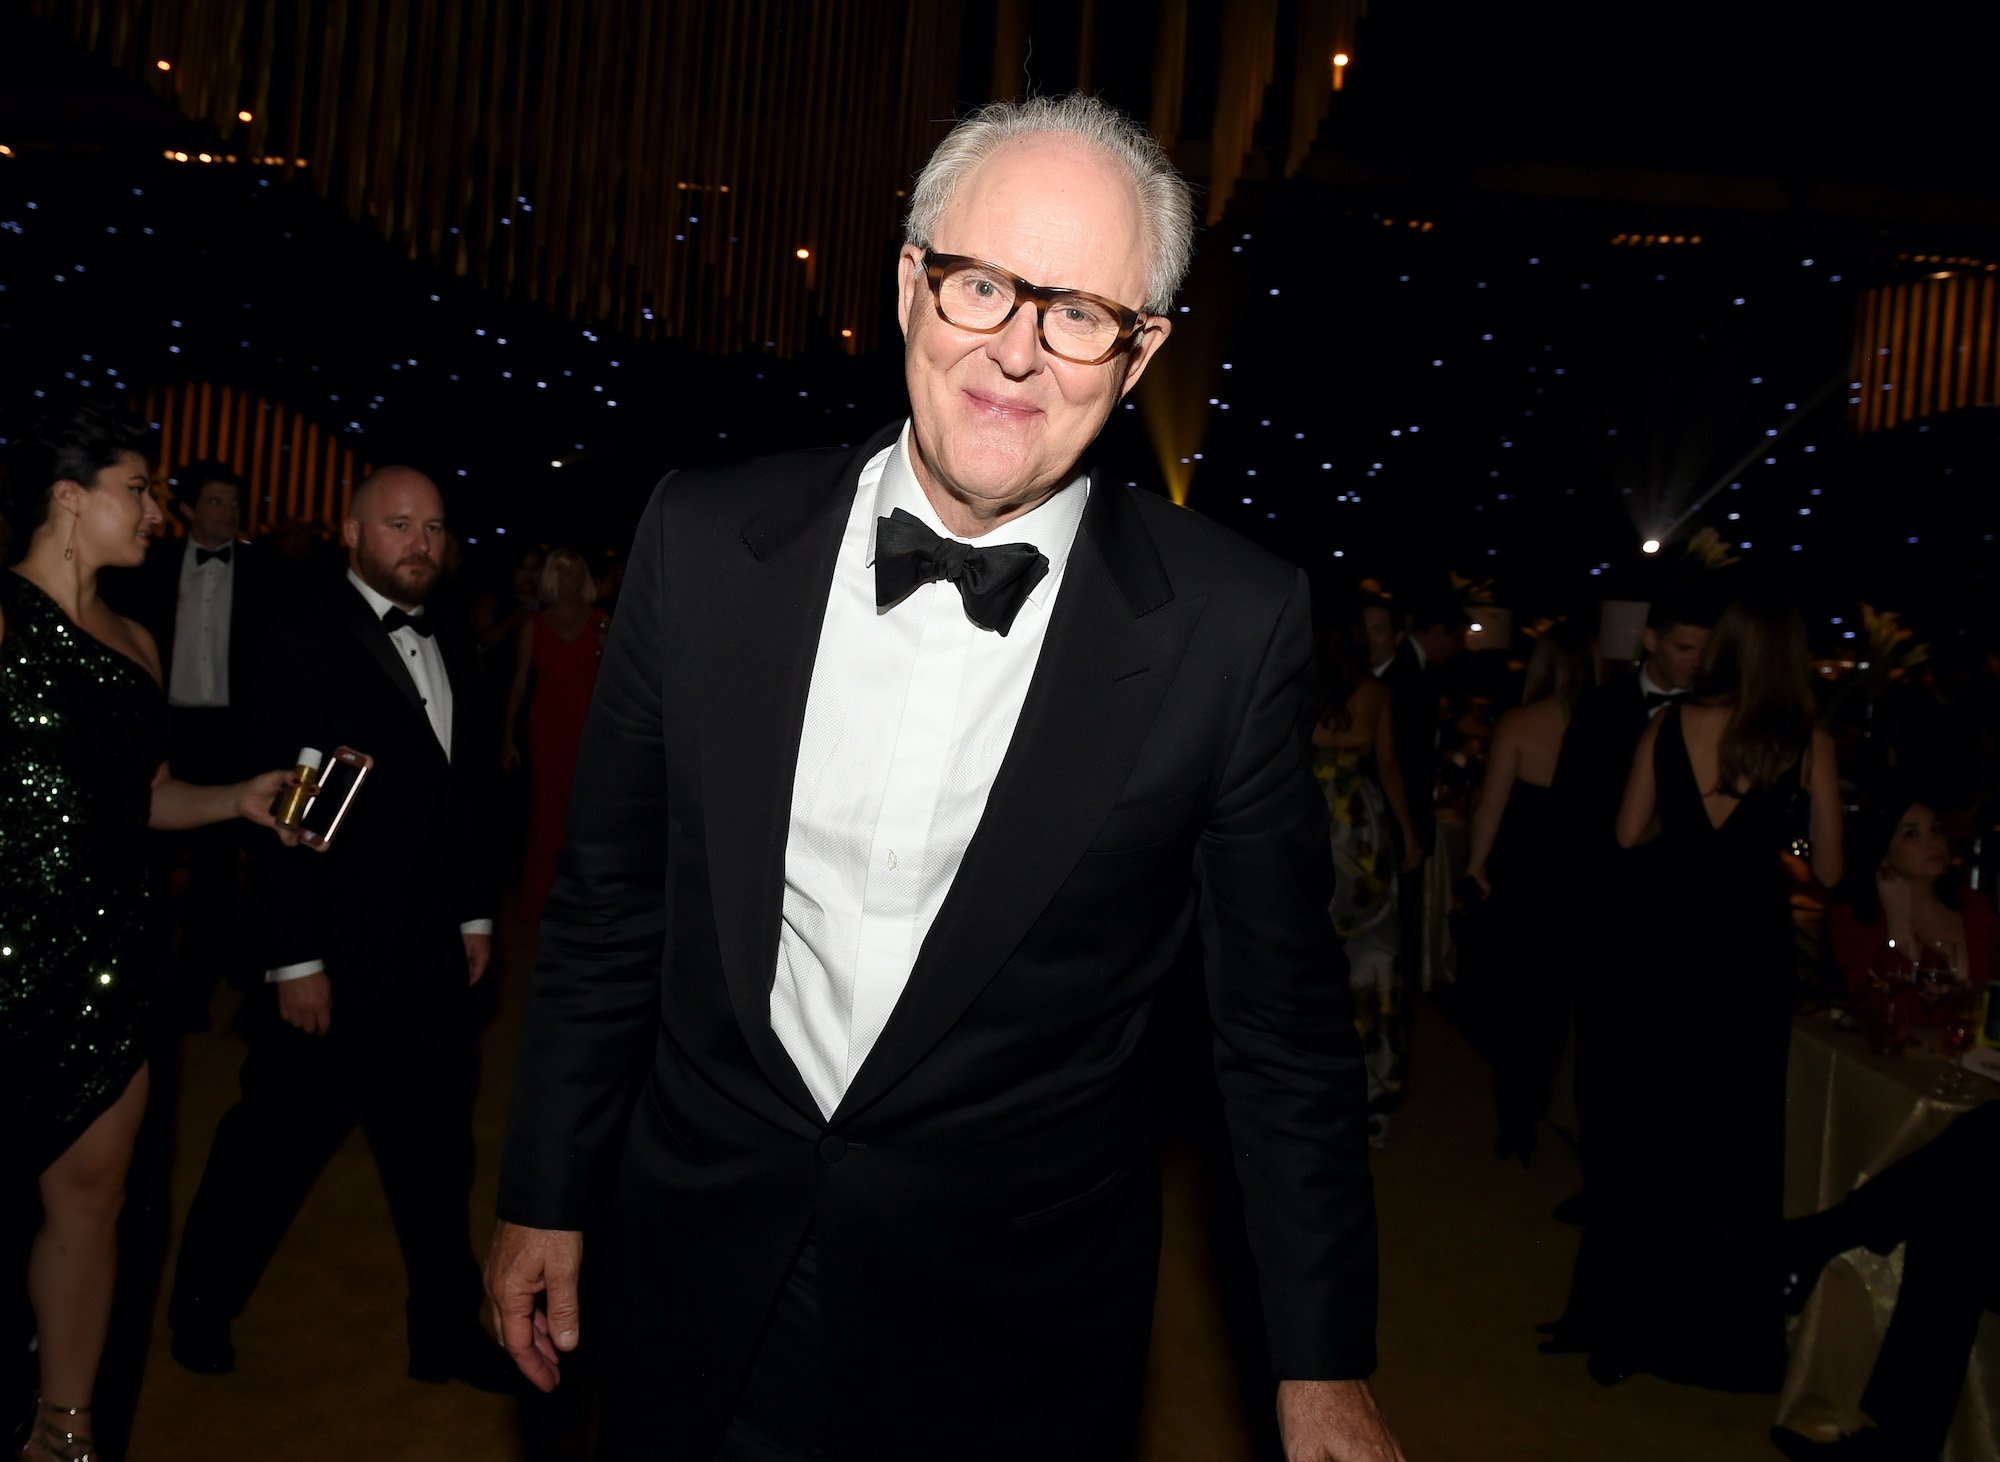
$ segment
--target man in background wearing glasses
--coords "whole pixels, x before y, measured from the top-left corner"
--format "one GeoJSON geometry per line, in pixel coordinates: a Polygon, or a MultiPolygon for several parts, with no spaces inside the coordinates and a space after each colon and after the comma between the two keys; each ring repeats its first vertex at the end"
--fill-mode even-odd
{"type": "Polygon", "coordinates": [[[503,1342],[529,1378],[547,1390],[582,1334],[576,1283],[590,1227],[588,1318],[606,1380],[602,1456],[736,1459],[1117,1458],[1130,1446],[1158,1264],[1159,1203],[1135,1058],[1182,940],[1199,927],[1220,1082],[1260,1286],[1289,1457],[1400,1459],[1363,1380],[1374,1367],[1375,1247],[1360,1060],[1327,911],[1332,882],[1324,806],[1307,764],[1309,608],[1303,576],[1196,516],[1096,475],[1084,453],[1164,343],[1193,238],[1190,194],[1150,137],[1098,101],[1073,97],[988,106],[952,130],[919,177],[897,273],[911,416],[856,451],[767,459],[663,482],[641,522],[589,722],[528,1019],[488,1281],[503,1342]]]}

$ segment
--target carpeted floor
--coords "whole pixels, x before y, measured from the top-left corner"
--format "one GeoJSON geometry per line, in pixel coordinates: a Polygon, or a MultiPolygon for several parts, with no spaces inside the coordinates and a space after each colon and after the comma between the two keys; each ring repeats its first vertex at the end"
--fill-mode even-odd
{"type": "MultiPolygon", "coordinates": [[[[1415,1089],[1386,1150],[1374,1159],[1382,1228],[1381,1398],[1414,1462],[1477,1459],[1487,1462],[1767,1461],[1772,1398],[1720,1395],[1639,1377],[1607,1391],[1589,1381],[1581,1358],[1538,1355],[1533,1325],[1560,1309],[1577,1234],[1546,1215],[1578,1183],[1573,1161],[1551,1140],[1529,1170],[1491,1157],[1492,1119],[1483,1065],[1448,1022],[1428,1005],[1420,1012],[1415,1089]]],[[[157,1316],[129,1462],[210,1462],[217,1457],[280,1457],[292,1462],[429,1462],[442,1458],[524,1462],[581,1457],[574,1398],[521,1402],[404,1378],[401,1266],[366,1145],[357,1134],[334,1157],[236,1329],[239,1369],[224,1378],[190,1375],[168,1358],[163,1315],[157,1316]]],[[[1208,1145],[1189,1138],[1165,1152],[1166,1239],[1141,1451],[1147,1462],[1249,1462],[1271,1402],[1267,1385],[1244,1376],[1228,1336],[1247,1320],[1228,1245],[1212,1241],[1221,1228],[1208,1145]]],[[[242,1046],[227,1029],[233,995],[217,996],[218,1032],[188,1039],[174,1166],[175,1225],[192,1193],[215,1123],[232,1099],[242,1046]]],[[[484,1041],[473,1230],[483,1252],[496,1183],[496,1167],[526,979],[520,937],[502,962],[497,1016],[484,1041]]]]}

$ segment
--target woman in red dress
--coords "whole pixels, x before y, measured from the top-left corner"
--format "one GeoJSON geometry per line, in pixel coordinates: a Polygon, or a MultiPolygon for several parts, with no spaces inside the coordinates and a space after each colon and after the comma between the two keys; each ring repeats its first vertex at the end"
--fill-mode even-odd
{"type": "Polygon", "coordinates": [[[609,616],[595,606],[597,587],[584,559],[572,549],[558,548],[547,554],[540,580],[538,608],[519,631],[515,671],[507,702],[501,758],[503,768],[511,774],[524,763],[514,732],[524,703],[528,706],[526,762],[531,780],[530,814],[521,885],[521,913],[538,920],[554,879],[578,748],[597,673],[609,616]]]}
{"type": "Polygon", "coordinates": [[[1903,800],[1892,795],[1875,816],[1864,820],[1857,838],[1859,857],[1841,897],[1830,909],[1828,923],[1829,950],[1850,995],[1863,999],[1876,975],[1908,966],[1917,950],[1926,944],[1939,952],[1960,981],[1978,986],[1993,980],[2000,949],[2000,921],[1979,891],[1967,888],[1952,862],[1949,842],[1934,808],[1924,800],[1903,800]]]}

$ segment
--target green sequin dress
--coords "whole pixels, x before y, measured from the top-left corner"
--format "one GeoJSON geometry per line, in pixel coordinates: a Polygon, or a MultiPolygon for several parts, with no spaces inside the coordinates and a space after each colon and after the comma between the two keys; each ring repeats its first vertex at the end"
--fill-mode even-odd
{"type": "Polygon", "coordinates": [[[120,1096],[146,1057],[148,887],[146,834],[152,777],[163,756],[164,697],[144,668],[80,630],[40,588],[13,572],[0,571],[0,870],[0,1126],[7,1172],[40,1172],[120,1096]]]}

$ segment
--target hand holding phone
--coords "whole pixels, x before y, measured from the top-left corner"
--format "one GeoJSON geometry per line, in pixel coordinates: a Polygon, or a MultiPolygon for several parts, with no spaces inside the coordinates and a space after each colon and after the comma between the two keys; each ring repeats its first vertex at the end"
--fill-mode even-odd
{"type": "Polygon", "coordinates": [[[319,853],[327,850],[373,764],[372,756],[342,745],[327,758],[320,775],[318,787],[300,822],[299,841],[319,853]]]}

